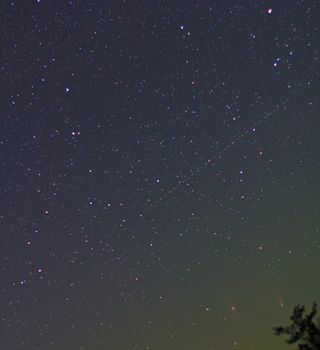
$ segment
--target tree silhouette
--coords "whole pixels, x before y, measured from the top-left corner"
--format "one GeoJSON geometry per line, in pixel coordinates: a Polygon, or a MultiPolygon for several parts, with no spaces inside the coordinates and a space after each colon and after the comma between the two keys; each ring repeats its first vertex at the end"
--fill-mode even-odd
{"type": "Polygon", "coordinates": [[[286,340],[288,344],[294,344],[298,345],[298,350],[320,350],[320,323],[315,323],[314,318],[317,313],[317,306],[314,302],[311,312],[309,314],[305,313],[305,307],[302,305],[298,305],[294,308],[292,316],[290,317],[292,324],[288,326],[282,327],[283,326],[273,328],[276,335],[289,335],[289,339],[286,340]]]}

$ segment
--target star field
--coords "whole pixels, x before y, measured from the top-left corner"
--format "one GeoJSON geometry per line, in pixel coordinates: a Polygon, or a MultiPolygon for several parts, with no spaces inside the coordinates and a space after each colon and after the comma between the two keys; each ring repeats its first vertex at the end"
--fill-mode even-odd
{"type": "Polygon", "coordinates": [[[319,2],[311,0],[262,1],[256,0],[215,2],[203,0],[96,1],[4,0],[0,12],[1,39],[0,218],[0,328],[1,350],[97,350],[101,349],[124,350],[287,349],[287,345],[272,333],[272,327],[286,322],[294,305],[318,301],[320,290],[320,209],[319,72],[319,2]]]}

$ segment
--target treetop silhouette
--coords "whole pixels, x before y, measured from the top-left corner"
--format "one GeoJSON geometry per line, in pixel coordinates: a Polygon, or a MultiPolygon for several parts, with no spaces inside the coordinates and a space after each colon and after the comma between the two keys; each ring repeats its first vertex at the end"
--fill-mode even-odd
{"type": "Polygon", "coordinates": [[[288,326],[282,327],[284,326],[274,327],[273,329],[276,335],[289,335],[289,338],[285,341],[289,344],[294,344],[298,345],[298,350],[320,350],[320,323],[314,321],[314,317],[316,316],[317,312],[317,305],[318,304],[314,303],[312,309],[309,314],[306,313],[305,306],[301,305],[298,305],[294,308],[292,316],[290,317],[292,324],[288,326]]]}

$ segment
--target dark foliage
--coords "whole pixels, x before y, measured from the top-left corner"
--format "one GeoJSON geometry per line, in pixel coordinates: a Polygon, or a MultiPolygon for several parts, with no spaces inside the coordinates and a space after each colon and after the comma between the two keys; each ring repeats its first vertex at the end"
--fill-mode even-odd
{"type": "Polygon", "coordinates": [[[317,313],[317,306],[314,302],[311,312],[307,314],[304,306],[298,305],[294,308],[292,316],[290,317],[292,324],[288,326],[283,327],[283,326],[273,328],[276,335],[289,335],[289,339],[287,339],[287,344],[294,344],[298,345],[298,350],[320,350],[320,325],[314,322],[314,318],[317,313]]]}

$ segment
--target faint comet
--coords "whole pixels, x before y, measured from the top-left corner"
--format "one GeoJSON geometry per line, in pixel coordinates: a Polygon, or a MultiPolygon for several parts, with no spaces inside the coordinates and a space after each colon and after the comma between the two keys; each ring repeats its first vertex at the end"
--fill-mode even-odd
{"type": "MultiPolygon", "coordinates": [[[[238,143],[247,136],[251,132],[255,132],[258,126],[262,125],[265,122],[273,115],[283,107],[286,106],[289,99],[288,98],[276,105],[272,110],[267,113],[261,118],[255,122],[252,126],[246,129],[237,137],[231,141],[219,152],[211,159],[205,161],[196,168],[192,169],[190,172],[190,174],[183,179],[178,181],[176,185],[167,190],[159,199],[152,203],[147,204],[142,211],[143,212],[150,211],[154,208],[166,198],[173,194],[175,192],[184,184],[192,179],[196,175],[202,171],[205,168],[209,166],[214,166],[217,164],[213,161],[218,161],[229,149],[238,143]]],[[[141,212],[140,216],[143,217],[143,215],[141,212]]]]}

